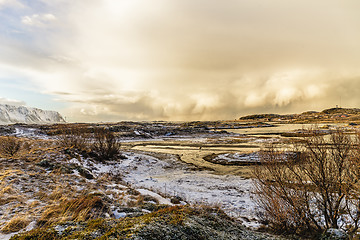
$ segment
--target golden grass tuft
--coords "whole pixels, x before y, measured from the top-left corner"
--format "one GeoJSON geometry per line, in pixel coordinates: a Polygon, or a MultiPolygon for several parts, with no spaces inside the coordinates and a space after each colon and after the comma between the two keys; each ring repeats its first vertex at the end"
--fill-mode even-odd
{"type": "Polygon", "coordinates": [[[18,202],[23,203],[24,201],[24,200],[21,196],[15,195],[14,196],[4,197],[0,197],[0,206],[4,205],[11,202],[18,202]]]}
{"type": "Polygon", "coordinates": [[[48,198],[51,200],[60,200],[63,196],[65,194],[65,190],[61,187],[57,186],[51,193],[52,194],[48,195],[48,198]]]}
{"type": "Polygon", "coordinates": [[[25,216],[15,216],[1,229],[1,233],[2,232],[6,234],[10,233],[17,232],[27,227],[30,222],[28,218],[25,216]]]}
{"type": "Polygon", "coordinates": [[[9,186],[2,188],[0,191],[0,196],[4,195],[5,194],[14,194],[16,191],[10,186],[9,186]]]}
{"type": "Polygon", "coordinates": [[[0,181],[2,181],[6,178],[19,174],[19,175],[24,173],[23,171],[19,170],[4,170],[0,171],[0,181]]]}
{"type": "Polygon", "coordinates": [[[60,204],[48,206],[46,210],[43,213],[39,221],[38,220],[38,225],[43,226],[47,226],[51,224],[56,222],[67,221],[85,221],[90,219],[94,219],[102,217],[108,212],[108,208],[106,204],[100,197],[95,195],[89,194],[89,195],[70,200],[62,201],[60,204]]]}

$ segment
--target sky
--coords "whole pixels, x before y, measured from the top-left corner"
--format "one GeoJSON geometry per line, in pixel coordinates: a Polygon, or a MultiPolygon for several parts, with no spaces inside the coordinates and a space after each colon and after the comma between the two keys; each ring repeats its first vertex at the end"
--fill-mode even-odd
{"type": "Polygon", "coordinates": [[[258,113],[293,113],[311,110],[320,110],[338,105],[344,107],[360,107],[360,0],[352,0],[151,0],[0,0],[0,103],[29,106],[58,111],[70,122],[87,122],[137,120],[205,120],[236,119],[243,115],[258,113]]]}

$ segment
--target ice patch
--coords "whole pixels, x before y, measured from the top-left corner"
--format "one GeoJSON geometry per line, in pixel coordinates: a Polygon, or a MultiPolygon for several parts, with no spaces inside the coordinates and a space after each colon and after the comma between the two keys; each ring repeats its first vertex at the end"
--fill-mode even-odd
{"type": "Polygon", "coordinates": [[[156,198],[159,203],[159,204],[170,205],[174,205],[170,202],[171,201],[163,197],[158,194],[153,192],[146,189],[136,189],[140,194],[144,195],[148,195],[153,197],[156,198]]]}

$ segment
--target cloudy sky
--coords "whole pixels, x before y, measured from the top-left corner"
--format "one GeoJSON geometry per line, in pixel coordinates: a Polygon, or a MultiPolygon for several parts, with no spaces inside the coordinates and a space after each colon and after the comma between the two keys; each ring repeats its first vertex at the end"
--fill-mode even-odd
{"type": "Polygon", "coordinates": [[[263,112],[290,113],[311,110],[320,110],[338,105],[345,107],[360,107],[360,0],[352,0],[150,0],[0,0],[0,103],[30,106],[60,111],[70,121],[168,120],[196,120],[235,119],[242,115],[263,112]]]}

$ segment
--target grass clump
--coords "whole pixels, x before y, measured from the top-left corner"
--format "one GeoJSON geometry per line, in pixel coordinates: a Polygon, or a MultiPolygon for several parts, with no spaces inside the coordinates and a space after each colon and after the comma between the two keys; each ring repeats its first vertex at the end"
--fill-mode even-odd
{"type": "Polygon", "coordinates": [[[20,151],[22,144],[21,140],[20,140],[16,137],[10,136],[6,136],[8,137],[1,137],[0,140],[0,153],[5,156],[9,157],[13,157],[14,156],[20,151]]]}
{"type": "Polygon", "coordinates": [[[1,232],[6,234],[14,232],[17,232],[27,227],[30,222],[27,217],[23,216],[14,216],[1,230],[1,232]]]}
{"type": "Polygon", "coordinates": [[[90,219],[94,219],[104,217],[109,211],[107,204],[101,197],[93,194],[88,195],[70,200],[63,200],[60,204],[49,206],[47,208],[43,213],[38,223],[39,226],[47,226],[57,222],[68,221],[85,221],[90,219]]]}

